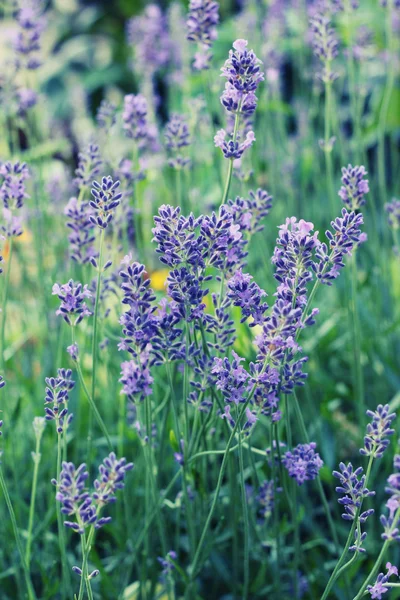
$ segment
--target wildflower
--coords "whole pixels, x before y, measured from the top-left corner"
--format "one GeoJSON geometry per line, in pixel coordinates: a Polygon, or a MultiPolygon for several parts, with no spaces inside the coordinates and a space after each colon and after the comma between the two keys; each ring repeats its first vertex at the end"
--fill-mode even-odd
{"type": "Polygon", "coordinates": [[[127,26],[128,43],[134,48],[135,61],[134,65],[139,67],[140,72],[152,75],[159,70],[166,66],[170,60],[171,48],[171,41],[167,25],[166,18],[161,9],[157,4],[149,4],[145,9],[142,15],[129,19],[127,26]]]}
{"type": "Polygon", "coordinates": [[[84,299],[93,297],[87,285],[82,286],[79,282],[75,283],[72,279],[67,283],[60,286],[58,283],[53,284],[52,295],[57,295],[61,302],[59,309],[56,312],[57,315],[61,315],[68,324],[76,326],[78,324],[82,321],[84,317],[88,317],[92,315],[92,313],[88,308],[84,299]],[[73,324],[71,321],[70,316],[77,316],[73,324]]]}
{"type": "Polygon", "coordinates": [[[316,255],[320,262],[314,265],[314,269],[317,277],[323,284],[332,285],[332,281],[338,277],[341,270],[344,266],[343,258],[347,255],[351,255],[353,249],[359,244],[361,235],[360,227],[363,223],[363,215],[360,213],[356,214],[354,211],[348,212],[344,207],[341,213],[342,217],[338,217],[330,223],[334,231],[326,231],[326,234],[331,252],[329,254],[326,243],[319,244],[316,249],[316,255]]]}
{"type": "Polygon", "coordinates": [[[391,422],[395,419],[396,415],[395,413],[389,413],[389,404],[383,405],[379,404],[375,412],[368,410],[366,414],[373,419],[371,423],[367,425],[367,433],[364,439],[364,447],[359,452],[367,457],[372,455],[377,458],[382,457],[389,444],[387,437],[394,434],[395,430],[390,428],[391,422]]]}
{"type": "Polygon", "coordinates": [[[298,485],[302,485],[306,480],[314,480],[318,475],[320,468],[323,466],[323,462],[317,452],[315,452],[316,444],[312,442],[309,444],[300,444],[293,449],[293,452],[287,451],[282,460],[284,465],[288,471],[290,477],[295,478],[298,485]]]}
{"type": "Polygon", "coordinates": [[[97,226],[101,229],[105,229],[113,218],[115,209],[120,203],[122,195],[118,190],[120,183],[119,181],[115,181],[109,176],[102,178],[101,184],[96,181],[93,182],[93,186],[91,192],[93,198],[90,202],[90,206],[94,211],[94,215],[90,214],[89,218],[92,224],[97,226]]]}
{"type": "Polygon", "coordinates": [[[78,158],[78,166],[75,172],[76,177],[73,181],[74,185],[81,191],[88,187],[96,176],[100,173],[100,168],[102,165],[102,160],[100,156],[99,146],[95,144],[90,143],[85,150],[79,153],[78,158]]]}
{"type": "Polygon", "coordinates": [[[67,351],[70,355],[72,359],[72,360],[76,361],[78,360],[79,352],[78,344],[74,343],[73,344],[67,347],[67,351]]]}
{"type": "Polygon", "coordinates": [[[237,404],[246,402],[249,387],[248,384],[249,374],[240,363],[245,360],[239,356],[232,350],[233,359],[231,363],[226,356],[224,359],[216,357],[214,359],[214,365],[211,371],[216,377],[216,387],[221,390],[227,402],[237,404]]]}
{"type": "Polygon", "coordinates": [[[222,150],[224,157],[230,159],[238,159],[242,156],[246,149],[252,146],[256,139],[253,131],[248,132],[243,142],[240,142],[240,140],[233,140],[233,139],[226,141],[226,132],[224,129],[220,129],[214,137],[214,145],[222,150]]]}
{"type": "Polygon", "coordinates": [[[69,392],[74,388],[75,382],[71,379],[72,371],[69,369],[58,369],[57,377],[45,378],[46,386],[45,406],[46,420],[51,420],[55,421],[56,429],[58,435],[67,429],[74,415],[68,413],[69,392]]]}
{"type": "Polygon", "coordinates": [[[182,148],[190,145],[190,136],[187,124],[182,116],[175,114],[171,118],[167,124],[165,131],[165,136],[166,148],[172,152],[173,158],[170,159],[168,164],[172,167],[176,169],[185,167],[190,161],[190,159],[178,154],[182,148]]]}
{"type": "Polygon", "coordinates": [[[177,558],[177,553],[172,550],[167,553],[167,554],[165,558],[161,557],[158,557],[158,561],[159,561],[163,569],[162,572],[164,576],[168,576],[175,567],[174,566],[174,562],[177,558]]]}
{"type": "Polygon", "coordinates": [[[149,351],[143,351],[138,359],[128,361],[121,363],[121,377],[119,381],[124,385],[121,393],[125,394],[132,401],[136,396],[142,401],[152,393],[151,385],[153,382],[153,378],[150,374],[149,365],[149,351]]]}
{"type": "Polygon", "coordinates": [[[253,319],[249,326],[262,325],[264,320],[264,314],[268,307],[267,303],[262,302],[262,298],[266,296],[266,292],[259,287],[253,280],[252,276],[244,273],[239,269],[227,283],[228,290],[226,295],[232,299],[234,306],[241,307],[243,316],[240,322],[244,322],[250,315],[253,319]]]}
{"type": "Polygon", "coordinates": [[[98,124],[100,128],[108,132],[115,123],[116,121],[116,106],[112,103],[103,98],[96,115],[96,119],[98,124]]]}
{"type": "Polygon", "coordinates": [[[322,13],[317,13],[310,19],[310,25],[313,38],[312,43],[315,56],[320,59],[323,65],[323,71],[318,75],[325,84],[328,84],[335,80],[338,76],[331,68],[332,61],[337,57],[339,45],[334,30],[331,25],[330,19],[322,13]]]}
{"type": "Polygon", "coordinates": [[[5,209],[12,210],[22,208],[25,199],[29,198],[24,182],[30,177],[30,174],[26,163],[14,162],[16,163],[7,162],[0,166],[0,173],[4,178],[0,188],[0,197],[3,202],[5,209]]]}
{"type": "Polygon", "coordinates": [[[398,569],[389,562],[386,564],[387,574],[380,573],[377,578],[376,582],[372,585],[367,585],[367,592],[371,595],[371,599],[382,600],[382,595],[389,591],[389,586],[386,585],[392,575],[398,576],[398,569]]]}
{"type": "Polygon", "coordinates": [[[38,55],[40,48],[40,39],[46,23],[42,15],[42,3],[37,0],[22,1],[16,16],[16,20],[19,26],[17,34],[14,40],[14,49],[17,55],[16,64],[18,69],[36,70],[41,64],[38,55]]]}
{"type": "MultiPolygon", "coordinates": [[[[351,462],[346,466],[342,461],[339,465],[341,472],[333,471],[334,477],[338,478],[340,482],[340,486],[336,487],[336,491],[344,496],[337,501],[344,506],[344,512],[341,517],[346,520],[354,520],[356,516],[357,511],[362,505],[363,500],[368,497],[376,495],[374,491],[369,491],[365,486],[365,475],[362,475],[363,471],[362,466],[354,470],[351,462]]],[[[364,523],[370,515],[374,513],[374,509],[370,509],[360,514],[358,518],[361,523],[364,523]]]]}
{"type": "Polygon", "coordinates": [[[364,166],[353,166],[349,164],[347,168],[345,167],[342,168],[342,186],[339,192],[339,195],[345,205],[351,210],[356,210],[365,204],[365,194],[369,192],[368,180],[364,179],[364,176],[368,174],[364,166]]]}
{"type": "Polygon", "coordinates": [[[148,136],[148,130],[147,113],[148,111],[146,98],[141,94],[135,95],[131,94],[124,97],[124,108],[122,116],[123,122],[123,126],[126,136],[135,140],[136,140],[141,146],[148,136]]]}
{"type": "Polygon", "coordinates": [[[265,480],[261,485],[259,489],[259,493],[257,497],[258,502],[260,506],[260,515],[263,519],[267,520],[272,514],[274,508],[275,500],[275,484],[273,480],[265,480]]]}
{"type": "Polygon", "coordinates": [[[228,200],[228,205],[234,217],[234,221],[240,225],[240,231],[252,234],[262,231],[264,227],[261,220],[268,215],[272,206],[272,197],[264,190],[259,187],[256,191],[250,190],[249,197],[245,199],[238,197],[234,200],[228,200]]]}
{"type": "Polygon", "coordinates": [[[92,497],[96,504],[101,507],[116,501],[115,493],[119,490],[123,489],[125,485],[124,480],[127,472],[133,468],[133,463],[127,463],[126,458],[117,459],[115,453],[111,452],[103,461],[103,462],[99,467],[99,477],[94,482],[94,490],[92,497]]]}
{"type": "Polygon", "coordinates": [[[385,209],[388,215],[389,226],[395,230],[400,229],[400,200],[394,199],[390,202],[385,205],[385,209]]]}
{"type": "Polygon", "coordinates": [[[187,31],[187,39],[198,44],[199,50],[195,55],[195,60],[193,65],[196,70],[203,70],[209,68],[212,55],[210,50],[214,41],[217,37],[217,26],[219,22],[219,3],[213,0],[190,0],[188,16],[186,21],[187,31]]]}
{"type": "Polygon", "coordinates": [[[93,230],[93,224],[90,218],[92,212],[88,202],[78,202],[77,198],[71,197],[64,210],[64,214],[68,217],[67,226],[71,231],[68,237],[70,245],[70,258],[79,264],[86,264],[96,257],[97,253],[94,247],[95,237],[93,230]]]}

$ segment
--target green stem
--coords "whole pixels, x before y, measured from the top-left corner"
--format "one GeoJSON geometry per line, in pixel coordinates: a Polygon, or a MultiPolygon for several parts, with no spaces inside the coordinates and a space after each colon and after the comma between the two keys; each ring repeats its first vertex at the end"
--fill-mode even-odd
{"type": "MultiPolygon", "coordinates": [[[[333,175],[332,158],[332,151],[330,139],[331,138],[330,125],[331,114],[332,94],[332,84],[329,80],[325,85],[325,114],[324,119],[325,123],[324,146],[326,173],[326,180],[332,214],[335,212],[335,201],[333,175]]],[[[326,62],[326,74],[328,78],[331,71],[329,61],[326,62]]]]}
{"type": "Polygon", "coordinates": [[[30,568],[31,554],[32,536],[35,507],[37,487],[37,483],[39,467],[41,458],[40,450],[41,436],[37,436],[34,457],[34,468],[31,492],[31,497],[29,515],[27,538],[27,541],[25,553],[25,561],[28,569],[30,568]]]}
{"type": "Polygon", "coordinates": [[[12,504],[4,478],[1,466],[0,467],[0,484],[7,506],[9,513],[14,535],[23,570],[25,580],[28,592],[28,596],[29,600],[36,600],[36,596],[25,560],[21,543],[17,524],[12,504]]]}
{"type": "Polygon", "coordinates": [[[385,555],[388,547],[391,540],[386,540],[383,545],[380,553],[374,565],[374,566],[355,597],[354,600],[360,600],[364,594],[364,592],[367,587],[372,581],[376,575],[379,569],[385,555]]]}
{"type": "MultiPolygon", "coordinates": [[[[244,579],[242,595],[243,600],[247,600],[249,588],[249,535],[250,529],[248,509],[244,476],[244,469],[243,452],[241,431],[239,431],[238,439],[239,441],[239,460],[240,482],[243,514],[244,526],[244,579]]],[[[238,418],[239,420],[239,413],[238,418]]]]}
{"type": "MultiPolygon", "coordinates": [[[[92,377],[91,396],[94,405],[95,403],[96,376],[97,364],[97,357],[98,353],[97,340],[98,318],[102,268],[103,268],[102,262],[104,238],[104,229],[102,229],[100,235],[97,281],[95,303],[93,321],[92,355],[92,377]]],[[[91,450],[92,444],[92,435],[93,415],[91,409],[89,412],[89,419],[88,436],[87,440],[88,444],[88,451],[89,463],[90,461],[91,450]]]]}
{"type": "Polygon", "coordinates": [[[10,274],[11,270],[11,266],[13,251],[13,239],[11,236],[9,239],[9,251],[8,262],[5,279],[3,296],[2,307],[1,337],[1,364],[2,372],[4,375],[5,361],[5,330],[6,320],[7,304],[9,292],[10,274]]]}
{"type": "MultiPolygon", "coordinates": [[[[80,382],[96,419],[100,428],[102,431],[107,441],[110,451],[114,450],[106,427],[102,418],[85,383],[79,360],[79,357],[76,362],[76,366],[80,382]]],[[[74,327],[72,327],[72,342],[74,343],[75,338],[74,335],[74,327]]]]}
{"type": "MultiPolygon", "coordinates": [[[[299,588],[298,575],[300,560],[300,548],[299,525],[297,515],[297,495],[296,482],[292,480],[292,503],[291,503],[293,527],[294,527],[294,564],[293,568],[294,586],[294,594],[295,600],[297,600],[299,596],[299,588]]],[[[290,449],[292,446],[292,438],[290,416],[290,408],[287,394],[285,394],[285,409],[286,415],[287,441],[290,449]]]]}
{"type": "MultiPolygon", "coordinates": [[[[227,200],[231,181],[233,169],[233,158],[229,158],[228,171],[224,190],[221,204],[225,204],[227,200]]],[[[235,144],[237,136],[240,114],[241,107],[241,103],[240,103],[237,111],[235,117],[234,129],[233,133],[233,137],[232,139],[235,144]]]]}
{"type": "MultiPolygon", "coordinates": [[[[61,510],[61,503],[56,501],[57,509],[57,519],[59,543],[59,547],[61,556],[62,572],[62,590],[63,598],[68,598],[68,590],[70,583],[69,574],[66,551],[65,533],[61,510]]],[[[61,434],[58,434],[57,447],[57,482],[61,481],[60,480],[61,467],[62,441],[61,434]]]]}
{"type": "Polygon", "coordinates": [[[351,259],[351,310],[353,329],[353,351],[355,383],[356,399],[359,426],[362,428],[365,420],[365,406],[364,389],[363,372],[361,362],[361,340],[360,342],[361,333],[357,308],[357,271],[356,252],[354,249],[351,259]]]}

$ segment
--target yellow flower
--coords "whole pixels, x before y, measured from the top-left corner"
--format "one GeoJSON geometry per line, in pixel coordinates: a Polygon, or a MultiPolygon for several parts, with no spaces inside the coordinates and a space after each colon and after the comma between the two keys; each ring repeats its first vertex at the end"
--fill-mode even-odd
{"type": "Polygon", "coordinates": [[[156,291],[161,291],[165,289],[165,284],[167,277],[169,273],[169,269],[165,268],[163,269],[157,270],[151,273],[150,280],[151,278],[151,287],[156,291]]]}

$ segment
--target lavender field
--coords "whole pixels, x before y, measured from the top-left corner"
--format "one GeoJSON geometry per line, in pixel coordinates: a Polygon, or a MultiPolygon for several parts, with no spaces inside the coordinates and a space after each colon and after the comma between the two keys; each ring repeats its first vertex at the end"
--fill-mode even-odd
{"type": "Polygon", "coordinates": [[[0,600],[394,600],[400,596],[400,408],[400,1],[396,0],[179,0],[146,3],[142,0],[0,0],[0,600]]]}

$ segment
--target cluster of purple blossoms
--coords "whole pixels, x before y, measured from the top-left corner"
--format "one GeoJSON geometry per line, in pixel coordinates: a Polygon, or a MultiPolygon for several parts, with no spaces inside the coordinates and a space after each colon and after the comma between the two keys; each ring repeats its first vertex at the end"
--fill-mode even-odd
{"type": "Polygon", "coordinates": [[[295,447],[292,452],[287,451],[281,461],[287,470],[290,477],[294,478],[299,485],[301,485],[308,480],[313,480],[317,478],[319,471],[323,465],[323,462],[317,452],[315,452],[316,444],[312,442],[308,444],[300,444],[295,447]]]}
{"type": "Polygon", "coordinates": [[[84,287],[80,282],[75,283],[71,278],[67,283],[60,286],[58,283],[53,284],[52,295],[57,295],[61,303],[59,308],[56,312],[56,315],[60,315],[69,325],[74,326],[78,325],[84,318],[92,315],[92,312],[88,308],[85,299],[91,298],[92,294],[85,283],[84,287]],[[71,317],[76,317],[74,322],[71,321],[71,317]]]}
{"type": "Polygon", "coordinates": [[[227,132],[223,129],[219,130],[214,139],[215,146],[220,147],[225,157],[231,159],[240,159],[245,151],[256,140],[253,130],[247,130],[245,134],[239,130],[240,115],[245,118],[251,116],[256,111],[257,99],[255,92],[260,82],[265,79],[260,65],[262,64],[253,51],[247,49],[248,41],[239,39],[233,43],[234,50],[229,50],[229,57],[221,70],[221,75],[227,79],[224,91],[221,97],[221,102],[227,111],[235,115],[235,125],[230,139],[226,140],[227,132]]]}
{"type": "Polygon", "coordinates": [[[122,114],[123,126],[126,136],[135,140],[141,147],[145,143],[148,136],[148,125],[147,116],[148,110],[146,98],[141,94],[130,94],[125,96],[124,101],[124,109],[122,114]]]}
{"type": "Polygon", "coordinates": [[[240,363],[245,360],[238,356],[236,352],[232,351],[233,359],[231,363],[227,357],[223,358],[214,357],[214,364],[211,371],[217,378],[216,387],[221,390],[227,402],[237,405],[246,402],[249,390],[249,374],[240,363]]]}
{"type": "Polygon", "coordinates": [[[345,266],[343,260],[346,255],[350,255],[355,247],[362,241],[363,237],[360,227],[363,223],[363,216],[361,213],[349,212],[343,207],[341,217],[337,217],[331,224],[334,232],[328,231],[326,233],[330,249],[329,253],[326,243],[322,243],[317,247],[316,254],[319,260],[319,264],[314,264],[314,268],[317,278],[324,284],[331,285],[333,280],[337,278],[342,268],[345,266]]]}
{"type": "Polygon", "coordinates": [[[102,178],[101,184],[96,181],[93,182],[93,186],[91,192],[93,198],[89,203],[95,214],[90,214],[89,218],[92,224],[97,226],[101,229],[106,229],[113,218],[115,210],[120,203],[122,195],[118,190],[120,183],[119,181],[115,181],[109,176],[102,178]]]}
{"type": "Polygon", "coordinates": [[[22,208],[25,199],[30,198],[26,191],[25,181],[29,178],[30,174],[26,164],[17,162],[16,163],[6,162],[0,168],[0,174],[4,177],[0,189],[0,197],[4,204],[3,213],[4,222],[2,225],[2,230],[6,237],[18,237],[23,233],[21,219],[13,212],[22,208]]]}
{"type": "Polygon", "coordinates": [[[189,9],[186,23],[187,29],[187,39],[198,44],[199,51],[195,54],[193,66],[195,70],[203,70],[209,68],[212,57],[211,48],[213,43],[217,37],[217,26],[219,22],[219,4],[214,0],[190,0],[189,9]]]}
{"type": "Polygon", "coordinates": [[[74,415],[68,413],[69,392],[74,388],[75,382],[71,379],[72,371],[69,369],[60,368],[57,373],[57,377],[50,377],[45,379],[46,384],[45,405],[45,418],[50,421],[54,421],[57,433],[60,434],[67,429],[74,415]]]}
{"type": "Polygon", "coordinates": [[[264,227],[262,221],[269,213],[272,207],[272,197],[264,190],[259,187],[256,191],[250,190],[248,199],[238,197],[234,200],[228,200],[228,205],[236,223],[240,225],[241,232],[251,235],[256,233],[262,231],[264,227]]]}
{"type": "Polygon", "coordinates": [[[78,166],[75,172],[76,176],[73,181],[74,185],[83,193],[84,190],[90,186],[93,180],[100,172],[100,168],[102,165],[102,160],[100,154],[99,146],[95,144],[90,143],[86,149],[78,154],[78,166]]]}
{"type": "Polygon", "coordinates": [[[373,456],[380,459],[389,445],[389,441],[388,437],[394,434],[395,430],[391,428],[391,424],[397,415],[394,413],[390,413],[389,404],[385,405],[379,405],[375,411],[368,410],[366,414],[372,419],[372,422],[367,425],[367,432],[364,438],[364,447],[360,451],[361,454],[367,456],[373,456]]]}
{"type": "Polygon", "coordinates": [[[174,113],[166,126],[165,133],[165,144],[167,149],[172,153],[173,157],[168,162],[169,166],[178,169],[183,168],[189,164],[190,160],[189,158],[179,154],[182,148],[189,146],[191,142],[188,126],[183,116],[174,113]]]}
{"type": "Polygon", "coordinates": [[[365,194],[369,192],[369,181],[363,178],[368,174],[364,166],[353,166],[349,164],[347,168],[345,167],[342,168],[342,186],[338,194],[342,201],[350,210],[354,211],[361,208],[365,203],[365,194]]]}
{"type": "Polygon", "coordinates": [[[372,600],[381,600],[383,595],[390,590],[390,584],[388,585],[389,580],[392,575],[399,577],[398,569],[389,562],[387,562],[386,565],[387,574],[381,573],[378,575],[377,579],[373,585],[367,585],[367,591],[370,595],[372,600]]]}
{"type": "Polygon", "coordinates": [[[116,121],[116,106],[112,103],[105,99],[103,99],[98,109],[96,116],[96,120],[99,127],[108,133],[116,121]]]}
{"type": "Polygon", "coordinates": [[[339,44],[334,30],[331,25],[330,18],[323,14],[317,13],[310,19],[310,25],[312,36],[312,44],[315,56],[320,59],[323,65],[323,71],[318,76],[324,83],[328,84],[335,80],[338,76],[338,74],[331,70],[331,62],[337,57],[339,49],[339,44]]]}
{"type": "Polygon", "coordinates": [[[174,550],[170,550],[167,554],[165,558],[163,557],[158,557],[158,560],[162,567],[162,573],[164,577],[169,576],[171,572],[175,567],[174,562],[177,558],[177,554],[174,550]]]}
{"type": "Polygon", "coordinates": [[[89,202],[78,202],[77,197],[71,197],[63,212],[68,217],[67,226],[71,231],[68,237],[70,245],[70,258],[79,264],[86,264],[98,255],[94,247],[95,237],[93,229],[93,225],[90,218],[91,212],[89,202]]]}
{"type": "Polygon", "coordinates": [[[127,28],[127,35],[129,44],[133,47],[135,56],[135,66],[138,66],[141,72],[150,74],[151,77],[158,71],[166,66],[169,62],[171,50],[171,41],[169,36],[166,17],[162,12],[159,6],[155,4],[149,4],[145,9],[142,15],[133,18],[128,21],[127,28]]]}
{"type": "MultiPolygon", "coordinates": [[[[342,518],[349,521],[353,521],[360,510],[363,502],[365,498],[376,495],[374,491],[369,491],[365,486],[365,475],[361,466],[355,470],[350,462],[347,466],[342,462],[339,464],[340,472],[333,471],[334,477],[338,478],[340,482],[340,486],[336,487],[336,491],[344,496],[337,501],[344,507],[344,512],[342,518]]],[[[374,513],[374,509],[369,509],[361,513],[357,517],[361,523],[364,523],[370,515],[374,513]]]]}
{"type": "Polygon", "coordinates": [[[107,524],[111,521],[111,517],[101,517],[100,514],[103,507],[116,501],[115,492],[124,488],[124,480],[127,472],[133,468],[133,463],[127,463],[126,458],[118,459],[112,451],[104,460],[99,469],[99,476],[94,482],[94,491],[90,494],[86,488],[86,481],[89,476],[86,465],[82,464],[76,469],[73,463],[63,462],[59,481],[51,480],[57,488],[56,499],[62,505],[61,512],[66,515],[75,517],[76,521],[64,521],[65,526],[82,535],[87,527],[92,526],[98,529],[107,524]]]}
{"type": "Polygon", "coordinates": [[[239,269],[227,283],[228,290],[226,295],[232,300],[233,306],[239,306],[242,310],[242,317],[241,322],[244,322],[247,318],[252,317],[253,321],[249,324],[251,328],[256,325],[262,325],[264,321],[264,314],[268,308],[268,303],[262,302],[262,298],[267,295],[265,291],[260,288],[251,275],[244,273],[239,269]]]}
{"type": "Polygon", "coordinates": [[[17,163],[6,162],[0,166],[0,173],[3,177],[3,181],[0,188],[0,197],[3,202],[4,208],[11,210],[22,208],[25,199],[30,198],[26,191],[25,181],[29,178],[30,174],[26,163],[15,162],[17,163]]]}
{"type": "Polygon", "coordinates": [[[133,401],[136,398],[142,401],[152,393],[152,388],[153,378],[150,373],[150,351],[145,349],[135,360],[126,361],[121,364],[121,377],[119,380],[123,385],[122,393],[127,396],[129,400],[133,401]]]}
{"type": "Polygon", "coordinates": [[[16,20],[18,24],[18,30],[14,40],[14,49],[16,53],[16,65],[18,69],[36,70],[41,64],[38,56],[41,46],[41,36],[46,24],[46,22],[42,14],[42,2],[38,0],[23,1],[18,9],[16,16],[16,20]]]}

